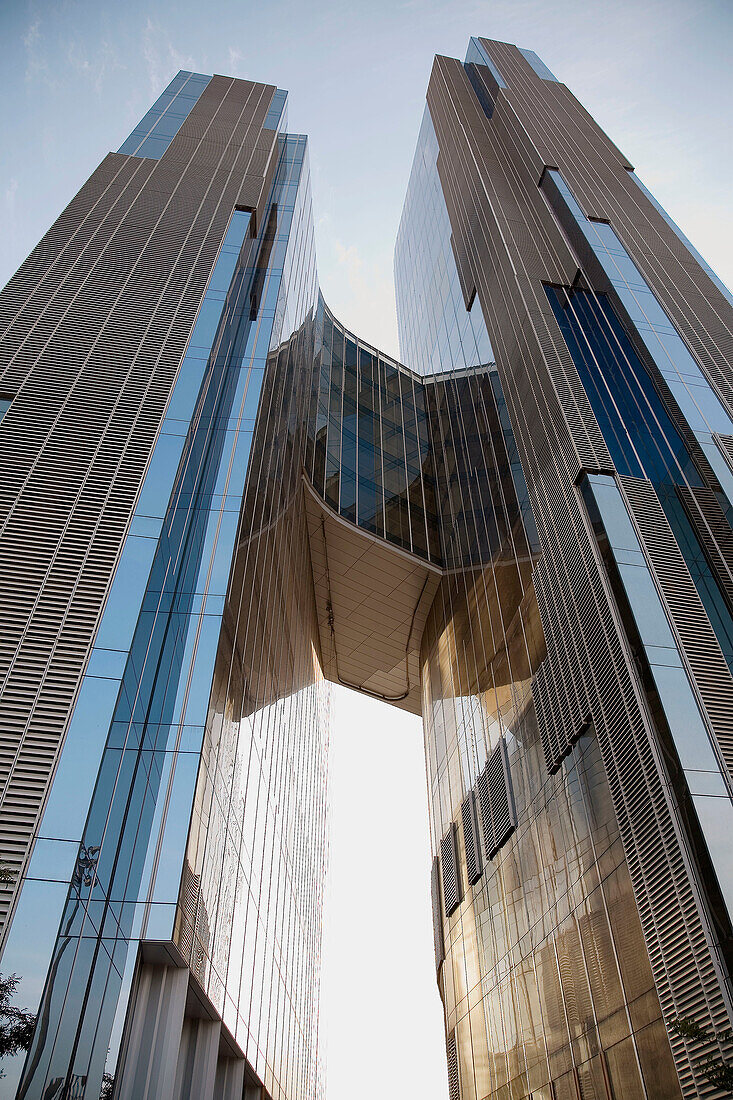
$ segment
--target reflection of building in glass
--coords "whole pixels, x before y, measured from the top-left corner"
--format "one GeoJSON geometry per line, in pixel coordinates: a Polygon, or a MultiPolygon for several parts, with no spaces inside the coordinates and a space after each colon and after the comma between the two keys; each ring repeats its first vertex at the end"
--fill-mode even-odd
{"type": "Polygon", "coordinates": [[[451,1097],[478,1100],[723,1096],[705,1067],[729,1056],[733,725],[733,394],[731,298],[636,178],[630,165],[532,52],[474,38],[465,62],[436,58],[397,244],[395,278],[404,367],[342,328],[318,293],[305,137],[286,134],[285,92],[245,81],[180,73],[119,151],[103,162],[0,296],[3,613],[2,837],[19,882],[3,885],[3,970],[23,975],[21,1000],[39,1014],[31,1051],[7,1063],[6,1094],[31,1099],[98,1097],[107,1073],[117,1099],[321,1096],[318,1007],[322,893],[327,854],[328,680],[343,683],[423,716],[431,814],[436,967],[444,1007],[451,1097]],[[671,1024],[690,1016],[710,1031],[709,1042],[684,1039],[671,1024]]]}

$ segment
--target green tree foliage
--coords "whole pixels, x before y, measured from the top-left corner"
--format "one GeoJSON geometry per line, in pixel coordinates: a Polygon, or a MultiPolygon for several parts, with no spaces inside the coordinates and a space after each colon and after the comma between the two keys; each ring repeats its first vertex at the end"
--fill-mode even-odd
{"type": "Polygon", "coordinates": [[[0,976],[0,1058],[15,1054],[19,1051],[28,1049],[32,1039],[36,1016],[9,1004],[16,990],[20,979],[14,975],[6,977],[0,976]]]}
{"type": "MultiPolygon", "coordinates": [[[[691,1018],[683,1018],[674,1019],[670,1026],[675,1033],[688,1040],[703,1042],[730,1043],[733,1038],[733,1033],[729,1030],[722,1032],[716,1032],[701,1025],[691,1018]]],[[[709,1055],[702,1059],[700,1064],[703,1078],[718,1089],[733,1090],[733,1064],[725,1061],[721,1056],[709,1055]]]]}
{"type": "MultiPolygon", "coordinates": [[[[32,1040],[36,1016],[10,1004],[19,984],[20,979],[15,975],[5,977],[0,973],[0,1059],[28,1049],[32,1040]]],[[[4,862],[0,860],[0,883],[12,884],[15,878],[15,872],[4,862]]],[[[0,1077],[4,1075],[0,1070],[0,1077]]]]}

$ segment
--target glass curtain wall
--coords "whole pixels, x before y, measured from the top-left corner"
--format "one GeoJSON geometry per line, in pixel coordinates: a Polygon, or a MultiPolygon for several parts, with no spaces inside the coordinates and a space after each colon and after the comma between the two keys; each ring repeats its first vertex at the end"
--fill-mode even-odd
{"type": "MultiPolygon", "coordinates": [[[[279,163],[260,238],[249,235],[250,214],[235,211],[200,312],[163,427],[130,536],[151,542],[152,566],[137,619],[130,609],[129,570],[120,572],[121,599],[110,596],[85,687],[66,743],[70,749],[79,741],[87,758],[81,774],[98,777],[80,843],[70,835],[69,788],[80,758],[71,751],[59,770],[10,945],[15,959],[31,960],[25,927],[38,930],[39,913],[27,925],[22,905],[37,911],[38,885],[55,886],[54,905],[42,918],[59,931],[19,1095],[98,1094],[103,1070],[114,1076],[141,944],[173,941],[272,1098],[319,1096],[318,1009],[322,895],[326,861],[328,694],[321,674],[304,522],[298,502],[317,290],[305,137],[280,138],[279,163]],[[105,721],[93,688],[101,676],[112,721],[105,721]],[[172,494],[164,479],[176,470],[175,445],[181,457],[172,494]],[[119,648],[120,631],[131,634],[129,658],[119,648]],[[58,853],[79,853],[69,871],[58,853]],[[99,748],[99,770],[90,758],[99,748]]],[[[82,817],[90,802],[78,800],[82,817]]]]}
{"type": "Polygon", "coordinates": [[[532,697],[532,682],[545,657],[545,643],[532,581],[532,568],[540,549],[525,482],[478,300],[466,310],[450,241],[450,225],[436,168],[437,140],[426,109],[398,236],[395,269],[401,348],[406,360],[425,377],[446,573],[429,615],[422,643],[423,716],[433,850],[445,867],[446,839],[456,827],[458,879],[470,864],[473,882],[462,882],[463,904],[449,904],[446,880],[436,890],[439,985],[445,1008],[449,1052],[455,1049],[462,1097],[477,1100],[529,1095],[551,1100],[614,1096],[676,1095],[677,1085],[610,793],[593,727],[586,728],[559,774],[548,775],[532,697]],[[487,843],[482,866],[466,848],[467,806],[476,805],[484,828],[490,807],[480,799],[492,776],[492,763],[504,749],[513,820],[490,859],[487,843]]]}
{"type": "Polygon", "coordinates": [[[307,453],[307,472],[315,489],[343,518],[429,561],[440,564],[441,554],[435,498],[435,477],[423,380],[342,328],[321,300],[322,336],[316,350],[309,420],[310,443],[307,453]]]}
{"type": "Polygon", "coordinates": [[[301,485],[306,415],[310,396],[318,301],[311,205],[305,138],[287,137],[284,155],[292,166],[277,201],[277,231],[262,291],[262,309],[271,308],[273,318],[243,510],[217,656],[174,939],[271,1097],[320,1097],[322,1084],[317,1056],[322,903],[327,859],[327,773],[329,693],[321,672],[301,485]]]}

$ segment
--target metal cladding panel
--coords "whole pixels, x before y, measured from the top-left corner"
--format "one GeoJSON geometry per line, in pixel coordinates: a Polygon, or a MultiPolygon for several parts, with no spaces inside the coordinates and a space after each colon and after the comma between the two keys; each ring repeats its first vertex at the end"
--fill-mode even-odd
{"type": "MultiPolygon", "coordinates": [[[[0,602],[3,630],[0,645],[0,718],[4,733],[0,754],[0,836],[7,862],[16,870],[23,866],[96,627],[150,454],[211,272],[244,179],[263,171],[262,125],[274,87],[214,77],[160,161],[109,153],[0,294],[0,389],[14,398],[0,428],[0,566],[4,579],[0,602]]],[[[3,884],[0,923],[7,917],[12,890],[3,884]]]]}
{"type": "Polygon", "coordinates": [[[449,1032],[446,1038],[446,1049],[448,1076],[449,1091],[448,1095],[450,1100],[460,1100],[460,1077],[457,1045],[455,1031],[455,1029],[449,1032]]]}
{"type": "Polygon", "coordinates": [[[491,860],[510,837],[516,827],[517,820],[505,741],[502,736],[477,782],[484,844],[487,859],[491,860]]]}
{"type": "Polygon", "coordinates": [[[443,931],[440,880],[440,858],[436,855],[433,860],[431,871],[431,894],[433,925],[435,958],[436,970],[440,967],[445,958],[445,949],[443,931]]]}
{"type": "MultiPolygon", "coordinates": [[[[653,486],[646,480],[622,476],[619,481],[649,557],[670,616],[690,665],[729,774],[733,777],[733,682],[718,641],[704,611],[701,600],[653,486]]],[[[700,500],[710,506],[714,503],[700,496],[700,500]]]]}
{"type": "Polygon", "coordinates": [[[465,306],[467,310],[471,309],[475,297],[476,291],[475,283],[470,273],[467,260],[465,249],[457,246],[454,238],[451,234],[450,240],[465,306]]]}
{"type": "Polygon", "coordinates": [[[494,42],[484,44],[506,74],[512,89],[504,94],[533,145],[543,156],[545,164],[558,167],[588,216],[609,219],[706,373],[711,383],[733,411],[733,315],[724,295],[628,173],[632,166],[563,84],[543,82],[524,61],[516,47],[494,42]],[[585,145],[592,157],[580,157],[577,150],[585,145]]]}
{"type": "Polygon", "coordinates": [[[469,884],[473,885],[480,879],[483,869],[483,864],[480,841],[475,796],[474,792],[470,791],[462,803],[461,810],[468,879],[469,884]]]}
{"type": "Polygon", "coordinates": [[[442,839],[441,844],[440,862],[442,877],[443,901],[445,914],[448,918],[460,905],[462,898],[462,891],[457,842],[457,831],[455,823],[451,823],[449,830],[442,839]]]}
{"type": "Polygon", "coordinates": [[[733,530],[724,515],[717,494],[708,488],[679,486],[677,492],[685,508],[705,551],[718,583],[725,592],[731,607],[733,607],[733,530]]]}
{"type": "MultiPolygon", "coordinates": [[[[615,472],[607,448],[556,322],[547,313],[543,282],[572,286],[582,273],[538,186],[546,166],[557,166],[589,216],[609,219],[721,396],[731,402],[730,344],[733,316],[723,294],[691,256],[682,253],[678,238],[630,176],[628,162],[562,85],[541,79],[515,46],[483,42],[509,86],[498,90],[490,119],[484,114],[461,62],[436,57],[428,92],[428,105],[439,145],[438,167],[457,252],[465,253],[489,334],[517,443],[543,553],[533,575],[549,657],[532,685],[548,766],[555,769],[571,740],[589,717],[596,729],[663,1015],[668,1022],[678,1015],[692,1015],[721,1030],[728,1026],[730,1001],[720,979],[707,916],[689,872],[683,835],[635,672],[575,484],[582,470],[615,472]]],[[[683,1096],[693,1097],[706,1088],[692,1054],[674,1034],[670,1040],[683,1096]]],[[[703,638],[699,650],[701,662],[707,649],[703,638]]]]}

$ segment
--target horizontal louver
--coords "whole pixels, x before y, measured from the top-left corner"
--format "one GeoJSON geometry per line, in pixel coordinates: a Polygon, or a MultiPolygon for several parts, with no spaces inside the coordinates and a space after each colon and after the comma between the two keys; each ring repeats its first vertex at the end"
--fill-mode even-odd
{"type": "Polygon", "coordinates": [[[505,741],[502,737],[477,782],[482,823],[484,845],[487,857],[490,861],[516,828],[516,815],[505,741]]]}
{"type": "Polygon", "coordinates": [[[449,1100],[460,1100],[460,1084],[457,1047],[455,1033],[455,1029],[448,1033],[446,1041],[446,1046],[449,1092],[449,1100]]]}
{"type": "Polygon", "coordinates": [[[439,856],[434,856],[431,872],[431,895],[436,969],[440,967],[445,958],[444,940],[443,936],[440,889],[439,856]]]}
{"type": "Polygon", "coordinates": [[[461,808],[468,882],[473,886],[481,876],[483,867],[478,830],[476,806],[474,792],[470,791],[464,800],[461,808]]]}
{"type": "Polygon", "coordinates": [[[462,898],[459,867],[457,855],[457,837],[455,824],[451,823],[450,828],[441,841],[441,862],[444,908],[446,916],[450,916],[458,907],[462,898]]]}

